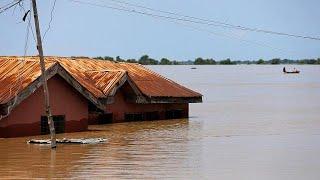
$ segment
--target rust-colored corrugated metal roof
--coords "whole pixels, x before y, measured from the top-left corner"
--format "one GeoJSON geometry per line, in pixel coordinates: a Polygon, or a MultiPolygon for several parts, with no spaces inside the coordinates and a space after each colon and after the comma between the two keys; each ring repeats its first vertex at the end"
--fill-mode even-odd
{"type": "Polygon", "coordinates": [[[142,93],[143,94],[149,97],[201,97],[202,95],[183,86],[178,84],[173,81],[166,78],[152,71],[141,65],[132,63],[118,63],[107,61],[101,60],[97,60],[86,58],[81,58],[73,60],[69,58],[57,58],[57,61],[61,63],[68,71],[78,71],[81,75],[81,71],[90,72],[88,71],[106,72],[110,73],[113,71],[127,71],[128,75],[133,81],[142,93]]]}
{"type": "MultiPolygon", "coordinates": [[[[53,57],[46,57],[46,69],[57,63],[58,63],[77,81],[97,98],[106,98],[112,90],[117,86],[119,81],[125,76],[128,76],[136,86],[142,94],[148,97],[181,97],[186,98],[201,97],[202,95],[176,83],[152,71],[141,65],[132,63],[119,63],[108,61],[85,58],[53,57]]],[[[4,88],[0,88],[0,104],[5,103],[13,97],[22,89],[26,87],[41,74],[38,57],[0,57],[0,86],[4,88]]]]}
{"type": "Polygon", "coordinates": [[[122,77],[126,75],[126,72],[124,71],[107,71],[103,72],[96,71],[86,72],[87,77],[90,82],[91,80],[95,87],[102,91],[105,96],[108,96],[111,91],[113,87],[115,87],[118,82],[122,77]]]}
{"type": "Polygon", "coordinates": [[[50,60],[56,61],[62,65],[77,81],[90,91],[98,98],[103,98],[107,97],[112,90],[116,85],[121,78],[126,75],[126,72],[120,69],[106,68],[107,67],[111,67],[113,63],[106,62],[110,65],[106,66],[103,64],[97,64],[87,60],[87,61],[74,60],[70,58],[56,58],[50,60]]]}
{"type": "MultiPolygon", "coordinates": [[[[41,71],[40,66],[38,61],[26,60],[22,58],[10,57],[0,57],[0,104],[3,104],[7,102],[17,95],[18,93],[24,89],[31,83],[41,75],[41,71]]],[[[52,66],[56,63],[52,61],[53,62],[47,62],[46,65],[46,69],[52,66]]]]}

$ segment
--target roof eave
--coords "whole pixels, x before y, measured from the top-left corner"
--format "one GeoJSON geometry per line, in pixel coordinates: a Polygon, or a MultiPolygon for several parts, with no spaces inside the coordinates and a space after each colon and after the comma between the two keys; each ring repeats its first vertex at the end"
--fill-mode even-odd
{"type": "Polygon", "coordinates": [[[105,105],[103,101],[98,97],[96,97],[88,90],[77,81],[67,70],[65,70],[63,66],[61,66],[58,62],[58,68],[59,66],[57,73],[58,74],[69,84],[74,88],[82,95],[88,100],[98,107],[100,109],[104,111],[105,109],[105,105]]]}
{"type": "MultiPolygon", "coordinates": [[[[102,101],[101,101],[97,98],[85,88],[68,73],[59,63],[55,63],[54,65],[48,68],[45,72],[47,79],[49,79],[55,75],[59,75],[69,84],[74,88],[87,99],[94,104],[101,110],[105,110],[105,106],[102,101]]],[[[28,86],[25,88],[20,92],[13,98],[7,102],[2,104],[0,104],[0,114],[2,118],[7,116],[10,114],[11,110],[18,106],[21,102],[27,98],[39,88],[39,87],[43,85],[42,81],[41,80],[41,76],[39,76],[28,86]]]]}
{"type": "Polygon", "coordinates": [[[202,103],[202,96],[197,96],[193,97],[152,97],[148,98],[149,103],[202,103]]]}
{"type": "MultiPolygon", "coordinates": [[[[41,75],[40,76],[36,78],[36,79],[20,92],[6,103],[1,104],[1,112],[2,118],[8,116],[10,113],[12,109],[13,109],[20,104],[23,100],[27,98],[41,86],[42,86],[41,75]]],[[[47,69],[45,72],[47,79],[49,79],[54,76],[57,72],[58,68],[58,62],[47,69]]]]}

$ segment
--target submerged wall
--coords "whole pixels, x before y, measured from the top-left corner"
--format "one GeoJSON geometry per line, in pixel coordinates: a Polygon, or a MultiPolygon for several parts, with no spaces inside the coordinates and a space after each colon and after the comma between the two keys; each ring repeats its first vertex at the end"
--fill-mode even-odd
{"type": "MultiPolygon", "coordinates": [[[[57,75],[48,80],[48,85],[50,96],[50,102],[52,111],[52,115],[65,115],[65,132],[71,132],[87,130],[88,124],[88,103],[86,99],[71,86],[60,77],[57,75]]],[[[39,135],[41,132],[41,128],[40,124],[41,120],[41,116],[45,116],[44,107],[44,102],[43,89],[44,88],[40,87],[31,95],[26,99],[21,102],[17,107],[13,109],[9,116],[5,118],[0,121],[0,137],[13,137],[22,136],[39,135]]]]}
{"type": "Polygon", "coordinates": [[[181,118],[187,118],[188,116],[188,103],[179,104],[173,103],[150,104],[139,104],[127,102],[125,96],[124,92],[120,89],[115,96],[115,102],[112,104],[106,106],[106,107],[107,112],[109,112],[113,113],[113,122],[124,122],[125,120],[125,114],[136,113],[157,112],[159,113],[159,119],[167,119],[165,116],[166,111],[173,110],[183,110],[183,113],[181,118]]]}
{"type": "Polygon", "coordinates": [[[109,123],[115,123],[129,121],[149,120],[183,118],[187,118],[189,111],[189,103],[168,103],[146,104],[137,104],[126,100],[133,96],[132,89],[125,85],[120,89],[119,89],[114,98],[114,103],[106,105],[106,112],[110,114],[103,116],[101,112],[89,112],[89,124],[98,124],[102,122],[109,123]],[[179,113],[177,117],[167,117],[170,115],[170,111],[173,111],[178,109],[179,113]]]}

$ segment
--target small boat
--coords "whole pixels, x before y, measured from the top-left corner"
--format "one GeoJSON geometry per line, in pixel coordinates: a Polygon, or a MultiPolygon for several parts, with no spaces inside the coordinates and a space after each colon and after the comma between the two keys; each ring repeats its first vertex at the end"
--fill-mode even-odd
{"type": "Polygon", "coordinates": [[[299,74],[301,72],[297,70],[298,71],[287,71],[283,73],[292,74],[299,74]]]}
{"type": "Polygon", "coordinates": [[[300,71],[295,69],[295,67],[293,71],[287,71],[285,67],[283,69],[283,73],[288,74],[299,74],[300,72],[300,71]]]}
{"type": "Polygon", "coordinates": [[[198,69],[195,67],[191,67],[191,69],[198,69]]]}

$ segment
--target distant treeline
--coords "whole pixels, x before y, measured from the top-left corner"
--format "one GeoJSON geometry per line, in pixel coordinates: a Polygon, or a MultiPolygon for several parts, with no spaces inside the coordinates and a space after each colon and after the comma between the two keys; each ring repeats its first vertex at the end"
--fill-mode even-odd
{"type": "Polygon", "coordinates": [[[199,57],[194,60],[182,61],[175,60],[171,60],[167,58],[163,58],[159,60],[158,60],[151,58],[147,55],[143,55],[142,57],[137,60],[135,59],[122,59],[119,55],[115,58],[108,56],[101,57],[101,56],[93,58],[95,59],[106,60],[118,62],[138,63],[144,65],[226,65],[247,64],[273,64],[271,65],[278,64],[319,64],[320,66],[320,58],[316,59],[309,59],[293,60],[276,58],[269,60],[265,60],[261,59],[257,60],[232,60],[228,58],[229,59],[221,60],[217,61],[211,58],[203,58],[199,57]]]}

